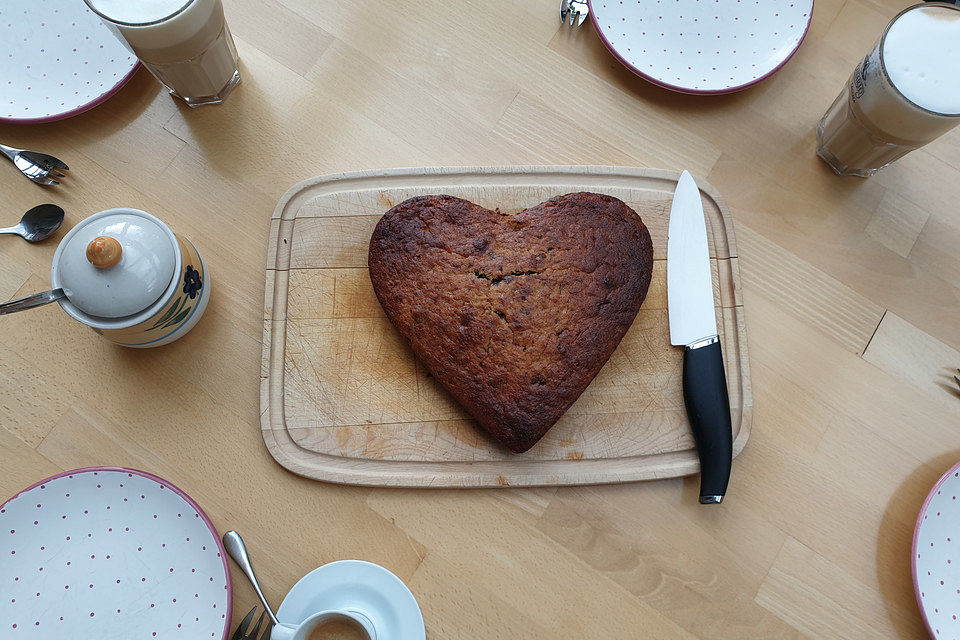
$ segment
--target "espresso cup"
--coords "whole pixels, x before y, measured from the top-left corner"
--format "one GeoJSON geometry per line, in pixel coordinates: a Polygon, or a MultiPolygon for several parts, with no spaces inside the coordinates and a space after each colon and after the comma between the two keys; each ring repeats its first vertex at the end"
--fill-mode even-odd
{"type": "Polygon", "coordinates": [[[311,640],[310,635],[315,629],[328,622],[338,620],[350,620],[363,630],[368,640],[378,640],[376,630],[371,620],[362,612],[350,609],[320,611],[310,616],[297,625],[282,623],[273,628],[270,640],[311,640]]]}

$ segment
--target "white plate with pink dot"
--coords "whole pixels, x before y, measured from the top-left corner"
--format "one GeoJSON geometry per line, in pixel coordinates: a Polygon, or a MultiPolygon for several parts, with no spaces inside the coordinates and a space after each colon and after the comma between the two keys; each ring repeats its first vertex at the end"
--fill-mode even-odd
{"type": "Polygon", "coordinates": [[[21,122],[45,122],[70,117],[99,104],[116,92],[136,71],[138,60],[108,29],[99,18],[80,0],[0,0],[0,121],[21,122]]]}
{"type": "Polygon", "coordinates": [[[201,509],[184,493],[160,478],[137,470],[105,467],[69,471],[39,482],[0,506],[0,637],[11,640],[66,638],[109,640],[226,639],[230,627],[232,594],[229,570],[218,534],[201,509]]]}
{"type": "Polygon", "coordinates": [[[928,631],[933,638],[960,639],[960,463],[957,463],[940,478],[927,497],[919,513],[913,537],[912,552],[912,563],[914,586],[919,607],[928,631]]]}
{"type": "Polygon", "coordinates": [[[653,83],[680,92],[706,94],[728,93],[751,86],[778,71],[799,47],[809,27],[813,10],[813,0],[589,0],[591,17],[601,38],[613,54],[631,70],[653,83]]]}

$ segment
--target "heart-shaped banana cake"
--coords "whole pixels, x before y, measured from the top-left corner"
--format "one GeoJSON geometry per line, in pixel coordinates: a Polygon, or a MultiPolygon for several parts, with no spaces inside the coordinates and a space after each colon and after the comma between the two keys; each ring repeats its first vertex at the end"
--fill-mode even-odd
{"type": "Polygon", "coordinates": [[[651,279],[653,256],[650,234],[636,211],[612,196],[583,192],[559,196],[518,213],[495,212],[454,196],[434,195],[411,198],[390,209],[377,224],[370,241],[368,265],[374,290],[388,317],[426,367],[491,436],[514,452],[524,452],[534,445],[576,400],[604,365],[630,327],[644,299],[651,279]]]}

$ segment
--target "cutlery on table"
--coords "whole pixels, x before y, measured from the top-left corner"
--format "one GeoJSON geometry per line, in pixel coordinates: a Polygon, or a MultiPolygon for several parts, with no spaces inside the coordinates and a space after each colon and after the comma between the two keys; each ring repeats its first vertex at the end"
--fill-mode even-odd
{"type": "Polygon", "coordinates": [[[668,230],[667,271],[668,314],[671,345],[684,346],[683,369],[683,393],[687,413],[696,442],[701,469],[700,504],[720,504],[726,492],[732,463],[732,425],[724,366],[716,322],[710,262],[703,209],[699,189],[691,175],[684,170],[678,181],[671,209],[668,230]]]}
{"type": "MultiPolygon", "coordinates": [[[[228,554],[240,568],[249,581],[261,603],[264,607],[269,619],[264,638],[268,638],[273,627],[280,624],[265,597],[260,587],[254,572],[244,543],[240,534],[232,530],[223,534],[223,544],[228,554]]],[[[236,637],[235,640],[253,640],[260,623],[258,619],[253,635],[236,637]]],[[[252,618],[253,611],[246,618],[252,618]]],[[[244,626],[242,621],[240,627],[244,626]]]]}
{"type": "Polygon", "coordinates": [[[61,178],[65,176],[61,172],[70,169],[67,165],[55,157],[47,154],[32,151],[13,148],[0,144],[0,151],[15,164],[18,169],[27,177],[36,183],[47,186],[60,184],[52,178],[61,178]]]}
{"type": "MultiPolygon", "coordinates": [[[[257,610],[255,605],[239,624],[235,632],[230,640],[256,640],[265,614],[261,612],[253,629],[248,634],[248,630],[253,617],[257,610]]],[[[268,624],[259,640],[269,640],[272,629],[272,625],[268,624]]]]}
{"type": "Polygon", "coordinates": [[[568,25],[575,29],[585,22],[589,14],[589,6],[587,0],[561,0],[560,13],[560,18],[561,22],[568,25]]]}
{"type": "Polygon", "coordinates": [[[32,243],[39,242],[49,237],[58,230],[64,219],[64,211],[61,207],[51,204],[43,204],[32,208],[24,214],[18,225],[6,228],[0,228],[0,234],[11,234],[18,235],[32,243]]]}

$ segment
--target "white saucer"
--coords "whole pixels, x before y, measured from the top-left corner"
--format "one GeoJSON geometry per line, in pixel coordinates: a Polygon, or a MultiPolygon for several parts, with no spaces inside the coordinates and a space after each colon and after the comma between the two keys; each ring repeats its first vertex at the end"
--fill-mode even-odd
{"type": "Polygon", "coordinates": [[[373,623],[380,638],[390,640],[425,640],[425,629],[421,611],[412,593],[400,579],[388,570],[376,564],[355,560],[345,560],[330,563],[312,571],[297,582],[284,599],[277,613],[278,620],[285,623],[297,624],[316,612],[333,609],[353,609],[363,612],[373,623]]]}

